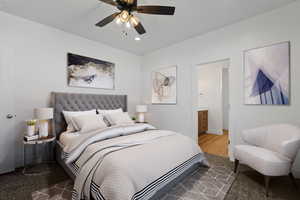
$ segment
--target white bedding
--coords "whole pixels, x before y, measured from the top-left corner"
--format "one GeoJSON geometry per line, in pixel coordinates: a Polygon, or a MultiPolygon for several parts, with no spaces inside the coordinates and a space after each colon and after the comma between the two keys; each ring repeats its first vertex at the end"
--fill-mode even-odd
{"type": "Polygon", "coordinates": [[[117,200],[148,199],[152,196],[160,189],[196,163],[201,163],[208,164],[201,150],[197,144],[189,138],[178,133],[170,131],[155,130],[151,125],[145,124],[137,124],[129,126],[120,126],[108,128],[83,134],[65,132],[61,135],[60,139],[63,149],[66,163],[72,163],[76,166],[77,170],[74,188],[73,199],[91,199],[90,194],[95,199],[117,200]]]}

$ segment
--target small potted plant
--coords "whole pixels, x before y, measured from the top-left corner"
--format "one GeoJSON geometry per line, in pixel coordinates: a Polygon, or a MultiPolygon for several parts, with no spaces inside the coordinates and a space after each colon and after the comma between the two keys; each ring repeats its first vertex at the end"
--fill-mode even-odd
{"type": "Polygon", "coordinates": [[[136,120],[136,117],[134,116],[133,115],[132,119],[135,123],[136,120]]]}
{"type": "Polygon", "coordinates": [[[36,120],[28,120],[27,122],[26,120],[27,128],[27,136],[33,136],[35,134],[35,130],[36,120]]]}

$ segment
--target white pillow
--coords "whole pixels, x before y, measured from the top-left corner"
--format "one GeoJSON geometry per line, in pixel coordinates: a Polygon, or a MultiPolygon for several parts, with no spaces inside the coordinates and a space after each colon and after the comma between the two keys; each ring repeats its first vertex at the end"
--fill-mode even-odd
{"type": "Polygon", "coordinates": [[[123,112],[122,108],[118,108],[120,109],[105,110],[97,109],[97,112],[102,115],[104,116],[104,120],[108,126],[117,125],[109,118],[108,114],[117,113],[123,113],[123,112]]]}
{"type": "Polygon", "coordinates": [[[77,130],[81,133],[87,132],[99,129],[103,129],[107,127],[106,123],[103,120],[103,116],[101,115],[97,115],[91,114],[93,115],[84,115],[76,116],[72,117],[72,120],[75,125],[76,125],[77,130]]]}
{"type": "Polygon", "coordinates": [[[114,113],[111,113],[104,116],[107,118],[111,125],[133,125],[134,123],[134,121],[132,120],[127,112],[118,112],[114,113]]]}
{"type": "Polygon", "coordinates": [[[123,112],[122,108],[118,108],[120,109],[106,110],[97,109],[97,111],[98,113],[104,115],[114,113],[123,113],[123,112]]]}
{"type": "Polygon", "coordinates": [[[74,127],[72,120],[72,117],[83,115],[96,115],[96,109],[88,111],[63,111],[63,114],[65,119],[68,126],[67,129],[67,131],[74,131],[79,128],[74,127]]]}

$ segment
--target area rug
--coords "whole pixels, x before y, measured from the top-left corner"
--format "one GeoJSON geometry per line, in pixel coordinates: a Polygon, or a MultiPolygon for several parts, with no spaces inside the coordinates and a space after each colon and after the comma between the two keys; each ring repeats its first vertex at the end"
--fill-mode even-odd
{"type": "MultiPolygon", "coordinates": [[[[163,200],[223,200],[231,186],[235,178],[234,174],[230,168],[220,165],[213,165],[209,168],[201,167],[196,170],[185,178],[178,184],[173,187],[166,195],[161,198],[163,200]]],[[[32,200],[70,200],[73,185],[72,181],[68,180],[63,182],[41,190],[36,191],[32,193],[32,200]]]]}

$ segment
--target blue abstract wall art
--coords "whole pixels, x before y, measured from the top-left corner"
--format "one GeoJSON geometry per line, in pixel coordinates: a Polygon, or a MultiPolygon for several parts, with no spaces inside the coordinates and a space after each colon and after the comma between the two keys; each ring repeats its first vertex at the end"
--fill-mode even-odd
{"type": "Polygon", "coordinates": [[[290,57],[290,44],[291,43],[287,42],[277,44],[245,51],[244,55],[245,79],[244,89],[245,93],[245,104],[276,105],[289,105],[290,101],[290,57]]]}

